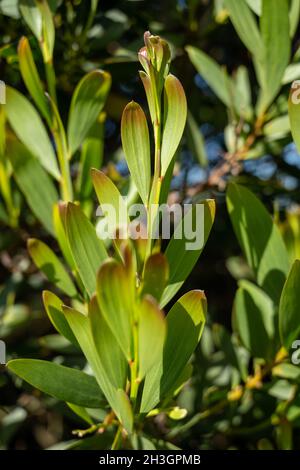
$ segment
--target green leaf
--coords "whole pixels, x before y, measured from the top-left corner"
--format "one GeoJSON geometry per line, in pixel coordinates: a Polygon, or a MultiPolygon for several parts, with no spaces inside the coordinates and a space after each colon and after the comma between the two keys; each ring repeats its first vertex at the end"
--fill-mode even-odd
{"type": "Polygon", "coordinates": [[[72,97],[68,121],[68,129],[67,131],[69,148],[71,155],[75,152],[82,143],[86,137],[91,128],[94,124],[103,108],[111,85],[111,77],[109,73],[101,70],[96,70],[89,73],[83,77],[77,86],[72,97]]]}
{"type": "Polygon", "coordinates": [[[118,388],[117,393],[118,407],[116,411],[116,413],[120,421],[129,434],[131,434],[133,426],[133,413],[130,401],[128,396],[124,390],[118,388]]]}
{"type": "Polygon", "coordinates": [[[231,20],[240,38],[250,52],[255,56],[262,57],[264,54],[264,47],[261,35],[260,34],[255,17],[255,16],[250,9],[247,4],[245,0],[239,0],[238,2],[235,0],[224,0],[226,8],[228,9],[231,20]]]}
{"type": "Polygon", "coordinates": [[[290,83],[299,78],[300,74],[300,64],[298,63],[294,64],[292,64],[288,65],[283,76],[282,81],[282,85],[285,85],[290,83]]]}
{"type": "Polygon", "coordinates": [[[65,223],[67,207],[67,203],[61,201],[54,205],[53,210],[53,222],[55,234],[57,240],[60,248],[65,259],[71,269],[75,270],[76,268],[71,251],[67,237],[65,227],[65,223]]]}
{"type": "Polygon", "coordinates": [[[233,92],[233,85],[231,79],[228,75],[223,67],[219,66],[215,60],[214,60],[208,55],[199,49],[195,47],[191,46],[187,46],[186,49],[187,52],[191,61],[200,75],[202,76],[219,99],[228,107],[232,107],[233,101],[232,90],[233,92]]]}
{"type": "Polygon", "coordinates": [[[162,138],[161,157],[161,175],[164,176],[179,145],[185,126],[187,115],[187,104],[184,90],[179,80],[173,75],[169,74],[165,80],[164,89],[164,117],[162,138]]]}
{"type": "Polygon", "coordinates": [[[300,125],[300,83],[297,79],[292,85],[290,91],[289,99],[288,104],[288,108],[290,124],[292,136],[297,148],[298,152],[300,152],[300,131],[299,133],[300,125]]]}
{"type": "Polygon", "coordinates": [[[17,183],[24,195],[28,204],[32,211],[43,224],[50,233],[53,234],[52,215],[53,205],[58,201],[58,195],[55,187],[50,177],[43,169],[40,164],[32,154],[28,151],[26,147],[19,142],[15,141],[11,141],[7,147],[7,154],[12,164],[14,172],[14,177],[17,183]]]}
{"type": "Polygon", "coordinates": [[[249,6],[253,11],[256,15],[260,16],[262,11],[262,1],[264,0],[246,0],[249,6]]]}
{"type": "Polygon", "coordinates": [[[169,268],[168,263],[166,258],[163,254],[159,253],[155,253],[148,258],[145,265],[141,296],[147,295],[151,295],[153,297],[159,302],[166,286],[169,278],[169,268]]]}
{"type": "Polygon", "coordinates": [[[152,123],[154,123],[156,114],[155,107],[155,102],[153,97],[153,93],[151,84],[151,80],[149,76],[143,71],[139,71],[139,74],[143,84],[145,91],[147,99],[148,107],[149,107],[150,115],[152,123]]]}
{"type": "Polygon", "coordinates": [[[37,5],[35,0],[20,0],[19,4],[19,8],[23,18],[33,33],[39,41],[42,39],[42,18],[41,13],[37,5]]]}
{"type": "Polygon", "coordinates": [[[258,101],[257,110],[258,114],[262,114],[272,102],[279,91],[281,87],[281,82],[290,58],[290,44],[289,21],[289,17],[288,0],[277,0],[275,9],[273,0],[264,0],[262,4],[261,27],[261,32],[265,50],[265,56],[263,61],[265,82],[262,85],[262,91],[258,101]]]}
{"type": "Polygon", "coordinates": [[[39,240],[35,239],[28,239],[27,243],[27,247],[30,255],[36,265],[45,275],[49,281],[53,283],[66,294],[71,297],[76,296],[77,292],[75,287],[69,275],[65,269],[63,265],[59,259],[55,254],[46,244],[39,240]]]}
{"type": "Polygon", "coordinates": [[[101,312],[107,323],[113,333],[128,361],[132,360],[131,347],[131,327],[133,318],[134,306],[134,301],[133,294],[134,286],[131,286],[131,280],[128,275],[125,267],[113,259],[109,259],[100,268],[97,278],[97,296],[99,305],[101,312]]]}
{"type": "Polygon", "coordinates": [[[249,265],[252,269],[256,277],[257,282],[276,304],[278,304],[281,292],[289,267],[289,260],[286,248],[283,241],[278,228],[263,205],[254,194],[244,187],[230,182],[227,191],[227,207],[235,233],[249,265]]]}
{"type": "Polygon", "coordinates": [[[80,161],[80,170],[78,180],[78,190],[81,200],[86,200],[90,198],[93,187],[90,174],[92,168],[98,168],[102,167],[104,144],[105,113],[102,112],[93,126],[92,126],[83,142],[82,147],[80,161]]]}
{"type": "Polygon", "coordinates": [[[113,239],[116,235],[116,231],[118,227],[124,235],[122,236],[127,237],[129,220],[127,205],[125,200],[109,177],[108,177],[102,172],[95,169],[92,169],[91,173],[94,186],[98,199],[104,214],[107,218],[109,234],[113,239]],[[111,210],[114,210],[114,214],[112,214],[111,210]]]}
{"type": "Polygon", "coordinates": [[[5,109],[8,120],[16,135],[21,141],[40,162],[43,167],[55,178],[59,181],[60,175],[54,150],[42,121],[36,110],[30,102],[20,92],[8,86],[6,88],[6,104],[5,109]]]}
{"type": "Polygon", "coordinates": [[[233,314],[234,316],[233,320],[234,328],[238,333],[244,346],[249,350],[254,357],[262,358],[272,360],[276,351],[275,332],[275,313],[273,303],[265,292],[253,284],[247,281],[241,281],[237,292],[235,298],[233,314]]]}
{"type": "Polygon", "coordinates": [[[292,39],[296,33],[299,22],[300,12],[300,0],[291,0],[291,4],[289,13],[290,33],[290,38],[292,39]]]}
{"type": "Polygon", "coordinates": [[[128,364],[125,357],[116,340],[114,335],[106,322],[98,305],[97,298],[93,296],[89,305],[89,316],[91,324],[91,328],[94,341],[94,346],[97,351],[106,374],[110,381],[116,389],[125,389],[126,383],[128,364]]]}
{"type": "Polygon", "coordinates": [[[205,168],[208,164],[208,159],[205,146],[205,141],[202,133],[199,126],[190,112],[188,110],[187,119],[187,125],[186,129],[187,143],[192,153],[196,158],[200,165],[205,168]]]}
{"type": "Polygon", "coordinates": [[[148,126],[145,115],[139,104],[133,101],[128,103],[123,112],[121,124],[121,130],[122,144],[123,148],[131,175],[144,204],[147,204],[149,195],[151,174],[150,147],[148,126]]]}
{"type": "Polygon", "coordinates": [[[180,288],[192,270],[203,250],[208,238],[215,216],[215,200],[205,200],[203,203],[194,205],[192,209],[185,215],[175,230],[173,236],[168,245],[165,254],[169,264],[169,273],[170,271],[169,283],[164,292],[160,303],[161,307],[166,305],[180,288]],[[196,249],[193,247],[188,247],[188,243],[193,243],[194,240],[189,238],[185,228],[197,225],[198,223],[197,228],[196,235],[200,236],[201,230],[203,230],[203,243],[196,249]],[[202,221],[201,215],[200,204],[204,211],[204,217],[202,221]]]}
{"type": "Polygon", "coordinates": [[[139,313],[138,340],[139,349],[138,354],[138,360],[139,368],[138,377],[141,381],[144,377],[154,365],[159,363],[162,359],[164,343],[166,335],[166,319],[156,303],[151,297],[148,296],[143,298],[139,306],[139,313]]]}
{"type": "Polygon", "coordinates": [[[49,7],[47,0],[41,0],[37,3],[41,14],[42,24],[42,37],[41,48],[43,53],[44,61],[47,63],[51,63],[53,55],[54,44],[55,40],[55,30],[53,18],[52,13],[49,7]]]}
{"type": "Polygon", "coordinates": [[[62,309],[63,303],[56,295],[49,291],[43,291],[43,302],[48,316],[55,329],[63,336],[69,340],[73,345],[79,346],[77,341],[66,319],[62,309]]]}
{"type": "Polygon", "coordinates": [[[276,140],[281,138],[287,135],[290,131],[290,126],[289,117],[286,113],[286,115],[280,116],[275,118],[270,121],[265,125],[263,130],[264,134],[268,139],[269,140],[276,140]]]}
{"type": "Polygon", "coordinates": [[[146,413],[153,409],[177,382],[200,339],[203,329],[205,321],[207,305],[205,296],[203,292],[194,290],[187,293],[180,298],[174,305],[166,317],[167,325],[167,335],[164,347],[163,356],[159,362],[153,366],[150,372],[146,375],[141,404],[141,413],[146,413]]]}
{"type": "Polygon", "coordinates": [[[84,407],[93,408],[103,407],[103,400],[101,391],[94,377],[90,376],[79,370],[73,369],[48,361],[32,359],[17,359],[8,361],[7,368],[30,384],[34,387],[60,400],[84,407]]]}
{"type": "Polygon", "coordinates": [[[116,394],[116,389],[111,382],[106,373],[106,371],[95,347],[91,326],[90,318],[86,315],[72,308],[63,305],[63,311],[65,315],[66,319],[74,334],[84,354],[94,373],[96,379],[102,391],[110,405],[114,411],[118,410],[119,405],[116,394]]]}
{"type": "Polygon", "coordinates": [[[299,298],[300,278],[300,261],[296,260],[293,264],[283,288],[280,300],[279,311],[279,329],[282,342],[287,351],[289,351],[294,340],[299,339],[300,335],[300,305],[299,298]]]}
{"type": "Polygon", "coordinates": [[[91,297],[95,290],[96,286],[96,274],[100,266],[107,257],[107,254],[103,242],[97,237],[95,229],[79,207],[73,203],[69,203],[67,207],[66,216],[66,230],[70,248],[80,277],[90,297],[91,297]]]}
{"type": "Polygon", "coordinates": [[[20,70],[21,74],[26,86],[40,111],[45,118],[49,124],[51,121],[51,116],[48,104],[46,99],[44,90],[33,58],[31,48],[28,40],[26,37],[22,37],[19,43],[18,49],[18,53],[20,70]]]}
{"type": "Polygon", "coordinates": [[[86,408],[76,405],[69,403],[67,403],[67,404],[72,411],[84,421],[90,425],[91,426],[93,425],[93,421],[91,417],[89,415],[86,409],[86,408]]]}

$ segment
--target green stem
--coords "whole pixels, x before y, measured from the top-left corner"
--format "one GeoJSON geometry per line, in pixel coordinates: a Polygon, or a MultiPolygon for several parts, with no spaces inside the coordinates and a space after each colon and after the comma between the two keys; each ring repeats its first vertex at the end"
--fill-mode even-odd
{"type": "Polygon", "coordinates": [[[120,446],[121,442],[121,438],[122,428],[121,423],[118,427],[117,431],[115,435],[113,443],[112,442],[111,450],[118,450],[120,446]]]}
{"type": "Polygon", "coordinates": [[[49,93],[51,97],[55,104],[57,104],[56,85],[56,78],[54,69],[52,61],[46,61],[45,64],[45,69],[46,77],[49,93]]]}
{"type": "Polygon", "coordinates": [[[9,222],[11,227],[13,228],[17,227],[18,223],[18,219],[19,211],[14,205],[11,189],[9,174],[8,173],[7,166],[1,158],[0,163],[0,186],[2,195],[6,205],[7,211],[9,215],[9,222]]]}
{"type": "Polygon", "coordinates": [[[138,346],[139,348],[138,341],[138,326],[137,319],[134,320],[133,329],[133,342],[134,354],[134,358],[130,366],[130,371],[131,375],[130,380],[131,384],[130,391],[130,398],[134,409],[135,406],[138,392],[139,385],[138,378],[138,346]]]}

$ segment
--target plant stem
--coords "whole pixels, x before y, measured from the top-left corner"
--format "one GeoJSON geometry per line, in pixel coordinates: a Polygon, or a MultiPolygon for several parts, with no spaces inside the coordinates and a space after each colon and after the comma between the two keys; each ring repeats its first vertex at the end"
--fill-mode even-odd
{"type": "Polygon", "coordinates": [[[18,219],[19,211],[14,205],[11,189],[10,180],[9,176],[6,162],[0,159],[0,186],[2,195],[6,205],[7,210],[9,217],[9,223],[12,228],[17,227],[18,223],[18,219]]]}
{"type": "Polygon", "coordinates": [[[114,440],[111,447],[111,450],[116,450],[120,447],[121,441],[121,436],[122,428],[121,423],[118,427],[117,431],[115,435],[114,440]]]}
{"type": "Polygon", "coordinates": [[[131,384],[130,389],[130,398],[134,409],[135,406],[138,392],[139,383],[137,379],[138,379],[138,327],[138,323],[136,318],[134,319],[133,330],[133,342],[134,354],[134,358],[130,366],[131,377],[130,380],[131,384]]]}
{"type": "Polygon", "coordinates": [[[46,77],[49,93],[51,97],[55,104],[57,104],[56,85],[56,78],[54,69],[52,61],[46,61],[45,64],[45,69],[46,77]]]}

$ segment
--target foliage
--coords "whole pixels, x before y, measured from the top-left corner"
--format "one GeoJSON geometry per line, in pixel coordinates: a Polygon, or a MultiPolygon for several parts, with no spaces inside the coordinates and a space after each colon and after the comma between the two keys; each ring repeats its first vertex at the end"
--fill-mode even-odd
{"type": "Polygon", "coordinates": [[[6,103],[0,106],[0,189],[1,251],[0,335],[7,343],[7,365],[0,377],[1,411],[0,443],[3,448],[24,448],[140,449],[299,449],[299,324],[298,287],[300,283],[299,252],[299,82],[299,49],[298,45],[300,0],[267,0],[169,1],[139,9],[134,2],[93,2],[30,1],[0,2],[2,37],[0,49],[0,69],[6,83],[6,103]],[[193,206],[179,225],[174,224],[171,240],[153,238],[161,219],[156,205],[175,202],[193,206]],[[188,236],[178,237],[185,223],[195,224],[199,205],[204,213],[203,245],[196,250],[187,250],[188,236]],[[131,213],[137,202],[146,212],[146,224],[131,213]],[[110,203],[118,217],[113,223],[104,209],[110,203]],[[141,237],[131,239],[132,221],[139,227],[141,237]],[[137,61],[142,69],[137,80],[137,61]],[[144,46],[139,50],[144,29],[144,46]]]}

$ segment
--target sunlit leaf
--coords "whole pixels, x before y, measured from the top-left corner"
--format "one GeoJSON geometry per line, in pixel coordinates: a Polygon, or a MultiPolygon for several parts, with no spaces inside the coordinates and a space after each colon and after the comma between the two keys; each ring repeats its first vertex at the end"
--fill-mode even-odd
{"type": "Polygon", "coordinates": [[[184,90],[179,80],[171,74],[166,77],[164,88],[164,114],[162,138],[161,157],[161,174],[164,176],[178,147],[185,127],[187,115],[187,105],[184,90]]]}
{"type": "Polygon", "coordinates": [[[141,404],[141,413],[148,412],[156,406],[158,402],[162,399],[178,380],[191,355],[195,349],[200,339],[205,322],[207,305],[205,296],[203,291],[190,291],[181,297],[174,305],[166,317],[167,323],[167,334],[163,352],[163,356],[159,362],[153,366],[150,372],[146,375],[141,404]]]}
{"type": "Polygon", "coordinates": [[[89,73],[83,77],[77,86],[73,94],[69,113],[67,134],[70,153],[73,154],[83,142],[91,128],[94,124],[103,108],[111,85],[111,78],[109,73],[101,70],[96,70],[89,73]]]}
{"type": "Polygon", "coordinates": [[[66,230],[70,248],[80,277],[90,297],[94,293],[96,286],[96,274],[100,266],[107,257],[107,254],[103,242],[97,237],[95,229],[91,223],[83,213],[79,206],[69,203],[67,207],[66,218],[66,230]]]}
{"type": "Polygon", "coordinates": [[[207,200],[193,206],[182,219],[179,223],[169,243],[165,252],[169,265],[169,282],[164,292],[160,304],[163,308],[180,288],[192,270],[202,252],[207,240],[215,218],[215,200],[207,200]],[[191,228],[197,231],[193,234],[190,232],[191,228]],[[197,237],[201,239],[193,246],[193,242],[197,241],[197,237]]]}
{"type": "Polygon", "coordinates": [[[122,144],[123,148],[131,175],[144,204],[147,204],[149,194],[151,173],[150,150],[149,134],[147,122],[145,115],[139,104],[132,101],[125,108],[123,112],[121,124],[121,130],[122,144]]]}
{"type": "Polygon", "coordinates": [[[21,74],[26,86],[39,109],[43,115],[47,120],[49,124],[51,121],[51,117],[49,107],[47,102],[42,84],[33,58],[31,48],[28,40],[26,37],[22,37],[19,43],[18,50],[19,61],[20,69],[21,74]]]}
{"type": "Polygon", "coordinates": [[[33,155],[37,157],[45,169],[53,176],[57,179],[59,179],[60,175],[54,150],[42,121],[39,115],[31,103],[18,91],[10,87],[6,87],[6,104],[5,108],[8,120],[15,133],[25,146],[30,150],[33,155]]]}

